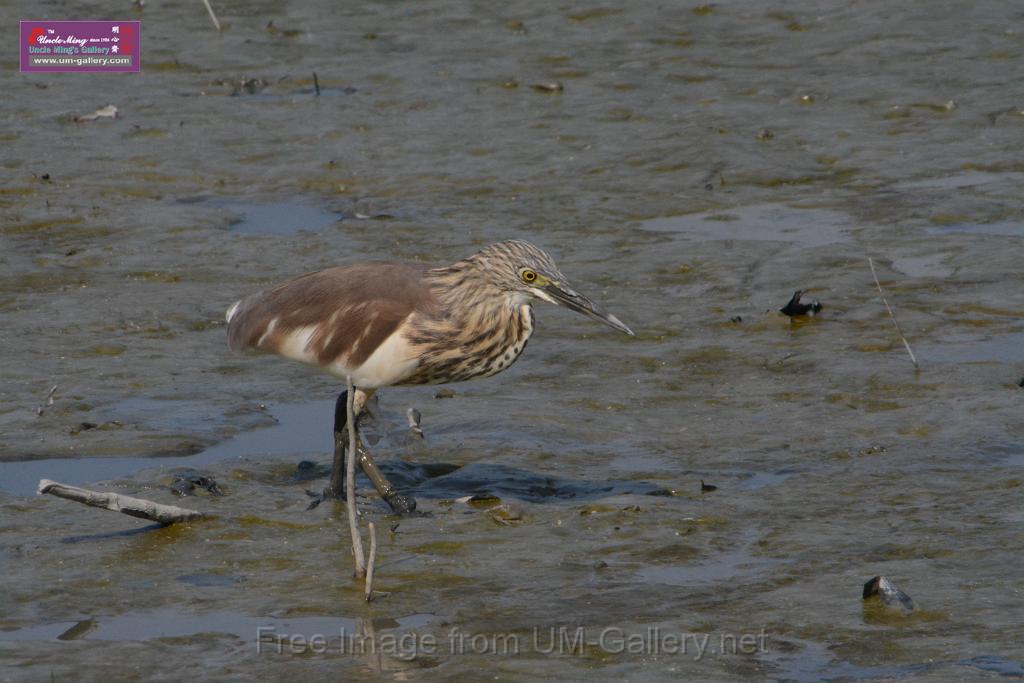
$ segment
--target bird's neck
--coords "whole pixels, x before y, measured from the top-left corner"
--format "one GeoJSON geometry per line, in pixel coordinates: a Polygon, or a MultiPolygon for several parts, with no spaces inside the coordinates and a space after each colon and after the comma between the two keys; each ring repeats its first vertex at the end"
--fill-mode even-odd
{"type": "Polygon", "coordinates": [[[458,322],[471,325],[478,324],[483,320],[506,322],[511,317],[517,317],[522,314],[522,305],[529,303],[529,297],[522,293],[509,291],[498,286],[480,265],[467,260],[445,268],[441,268],[430,271],[428,278],[434,283],[436,295],[446,316],[458,322]]]}
{"type": "Polygon", "coordinates": [[[408,334],[409,340],[419,355],[419,364],[415,374],[405,380],[406,384],[431,384],[460,381],[492,375],[510,366],[522,352],[533,330],[533,319],[531,306],[512,293],[493,283],[487,276],[471,269],[461,269],[456,266],[429,271],[427,277],[439,306],[435,314],[416,318],[408,334]]]}
{"type": "Polygon", "coordinates": [[[499,286],[479,264],[464,261],[442,269],[432,270],[428,278],[433,279],[437,298],[441,305],[441,318],[434,323],[445,329],[450,337],[458,339],[467,347],[493,345],[497,348],[509,347],[517,350],[514,355],[518,355],[533,332],[533,315],[529,297],[520,292],[510,291],[499,286]]]}

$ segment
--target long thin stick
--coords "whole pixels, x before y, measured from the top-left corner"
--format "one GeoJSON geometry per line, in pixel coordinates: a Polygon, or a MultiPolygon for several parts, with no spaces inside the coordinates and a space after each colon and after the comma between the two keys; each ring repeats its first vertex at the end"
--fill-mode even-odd
{"type": "Polygon", "coordinates": [[[370,545],[364,593],[366,602],[370,602],[372,597],[372,591],[377,543],[375,530],[375,526],[373,522],[368,523],[370,538],[370,545]]]}
{"type": "Polygon", "coordinates": [[[349,433],[349,447],[346,454],[346,489],[347,507],[353,552],[355,560],[355,578],[363,578],[366,574],[365,556],[363,550],[361,537],[358,527],[355,494],[355,463],[358,456],[357,445],[358,441],[356,420],[354,407],[355,397],[355,390],[351,376],[347,376],[347,422],[349,433]]]}
{"type": "Polygon", "coordinates": [[[217,18],[211,5],[209,0],[202,0],[217,31],[221,33],[222,29],[221,26],[217,18]]]}
{"type": "Polygon", "coordinates": [[[131,516],[150,520],[164,524],[186,521],[203,517],[203,513],[199,511],[161,504],[146,500],[109,492],[97,492],[48,480],[41,479],[37,490],[39,494],[48,494],[91,506],[118,512],[131,516]]]}
{"type": "Polygon", "coordinates": [[[871,257],[868,257],[869,265],[877,288],[881,298],[888,311],[888,313],[907,351],[915,369],[919,369],[919,365],[906,337],[901,328],[892,309],[887,301],[881,286],[871,257]]]}

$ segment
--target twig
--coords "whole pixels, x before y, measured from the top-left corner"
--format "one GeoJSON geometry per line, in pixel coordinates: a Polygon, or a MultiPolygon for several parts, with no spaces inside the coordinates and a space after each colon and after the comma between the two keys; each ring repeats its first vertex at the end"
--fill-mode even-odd
{"type": "Polygon", "coordinates": [[[81,503],[90,506],[111,510],[135,517],[147,519],[164,524],[186,521],[203,517],[203,513],[199,511],[161,504],[146,500],[108,492],[98,492],[58,483],[47,479],[42,479],[38,486],[38,494],[48,494],[81,503]]]}
{"type": "Polygon", "coordinates": [[[221,33],[222,28],[214,11],[209,0],[202,0],[217,31],[221,33]]]}
{"type": "Polygon", "coordinates": [[[358,457],[357,440],[357,427],[354,407],[355,397],[355,390],[351,376],[347,376],[347,422],[349,433],[349,447],[346,454],[346,499],[353,553],[355,560],[355,578],[363,578],[366,574],[365,556],[363,551],[362,542],[357,522],[357,514],[355,496],[355,462],[358,457]]]}
{"type": "Polygon", "coordinates": [[[892,309],[887,301],[881,286],[871,257],[868,257],[869,265],[877,288],[881,298],[888,311],[890,317],[902,341],[915,368],[919,370],[919,365],[906,337],[901,328],[892,309]]]}
{"type": "Polygon", "coordinates": [[[313,73],[313,78],[315,90],[315,96],[318,97],[320,96],[320,88],[317,75],[315,71],[313,73]]]}
{"type": "Polygon", "coordinates": [[[411,434],[412,434],[422,439],[424,436],[421,426],[421,414],[416,408],[410,407],[406,413],[408,424],[411,434]]]}
{"type": "Polygon", "coordinates": [[[42,404],[37,407],[37,415],[41,416],[44,412],[46,407],[52,406],[54,402],[54,395],[58,388],[58,385],[53,385],[49,391],[46,398],[42,404]]]}
{"type": "Polygon", "coordinates": [[[373,522],[368,523],[370,538],[370,544],[364,593],[366,602],[370,602],[372,597],[373,589],[372,590],[373,582],[377,543],[376,539],[375,526],[373,522]]]}

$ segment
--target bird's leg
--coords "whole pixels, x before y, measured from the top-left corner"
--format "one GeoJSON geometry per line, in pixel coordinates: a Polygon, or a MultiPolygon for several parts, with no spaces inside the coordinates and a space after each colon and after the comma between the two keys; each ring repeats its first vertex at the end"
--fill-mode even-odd
{"type": "Polygon", "coordinates": [[[334,437],[334,455],[329,486],[323,491],[323,498],[343,498],[345,490],[345,455],[348,447],[347,420],[347,391],[342,391],[336,401],[333,433],[334,437]]]}
{"type": "MultiPolygon", "coordinates": [[[[358,425],[368,396],[357,390],[356,399],[357,410],[356,425],[356,438],[358,454],[357,462],[382,498],[395,513],[404,514],[414,512],[417,502],[412,498],[399,493],[385,477],[361,442],[358,432],[358,425]]],[[[344,496],[345,484],[345,455],[349,442],[347,428],[347,392],[342,391],[337,400],[335,410],[334,436],[335,440],[334,458],[330,483],[323,495],[324,498],[339,498],[344,496]]]]}

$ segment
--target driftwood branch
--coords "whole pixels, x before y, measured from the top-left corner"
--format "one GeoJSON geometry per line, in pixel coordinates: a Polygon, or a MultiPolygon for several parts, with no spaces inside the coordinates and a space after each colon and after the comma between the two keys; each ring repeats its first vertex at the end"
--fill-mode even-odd
{"type": "Polygon", "coordinates": [[[87,505],[118,512],[131,516],[150,520],[164,524],[187,521],[204,517],[199,511],[161,504],[143,499],[107,492],[98,492],[58,483],[44,478],[38,484],[38,494],[48,494],[87,505]]]}
{"type": "Polygon", "coordinates": [[[410,407],[407,411],[406,415],[410,432],[413,435],[423,440],[424,436],[421,426],[421,414],[416,408],[410,407]]]}
{"type": "Polygon", "coordinates": [[[897,320],[895,315],[886,298],[881,286],[873,263],[873,259],[869,257],[869,265],[877,288],[881,298],[896,329],[906,349],[915,369],[919,369],[919,365],[907,339],[902,330],[897,320]]]}
{"type": "Polygon", "coordinates": [[[363,578],[366,574],[365,557],[358,525],[355,495],[355,463],[358,456],[358,442],[356,416],[354,408],[355,396],[355,389],[351,376],[347,376],[347,422],[349,434],[349,445],[346,455],[346,498],[348,518],[355,564],[355,578],[363,578]]]}
{"type": "Polygon", "coordinates": [[[210,0],[202,0],[217,31],[219,32],[223,31],[221,25],[209,1],[210,0]]]}

